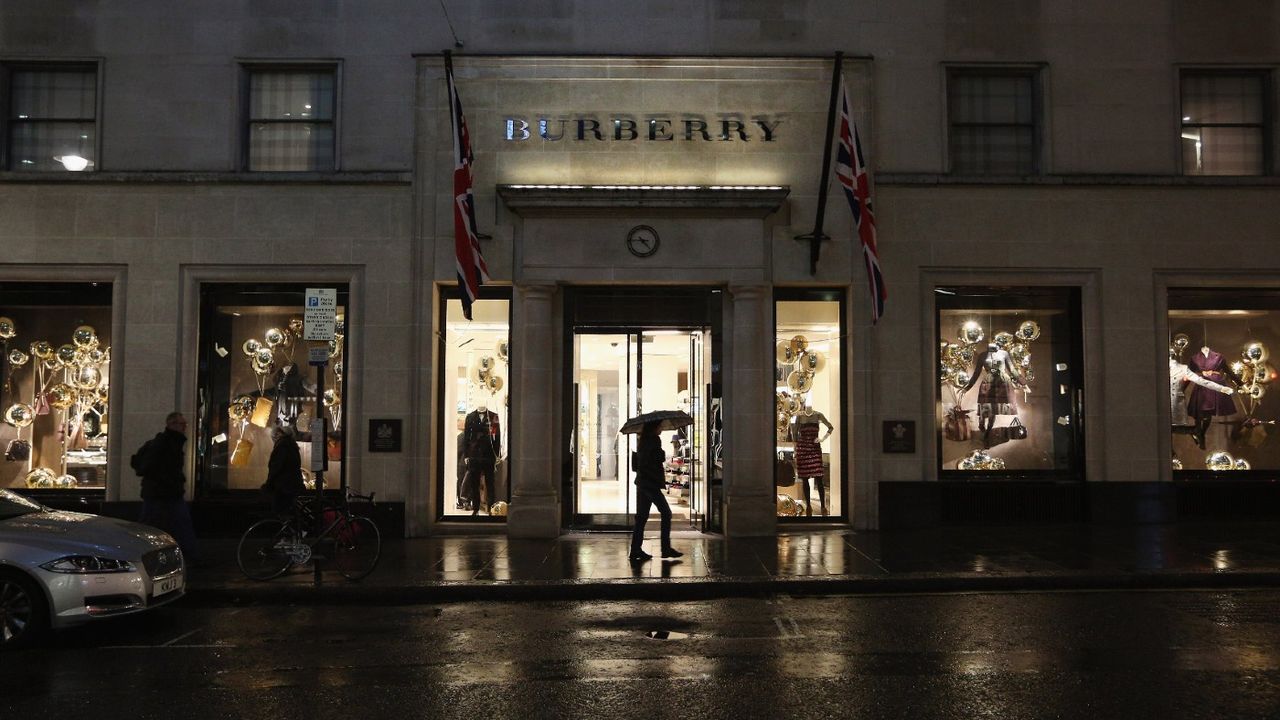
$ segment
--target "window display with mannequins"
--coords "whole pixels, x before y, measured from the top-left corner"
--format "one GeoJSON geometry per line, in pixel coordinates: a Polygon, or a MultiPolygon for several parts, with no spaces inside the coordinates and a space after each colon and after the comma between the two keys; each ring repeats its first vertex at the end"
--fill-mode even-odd
{"type": "Polygon", "coordinates": [[[841,299],[826,292],[780,291],[775,303],[777,322],[775,345],[775,387],[777,422],[775,472],[778,516],[782,519],[836,517],[843,515],[842,435],[836,427],[841,417],[841,380],[842,374],[841,299]]]}
{"type": "Polygon", "coordinates": [[[1266,291],[1171,291],[1169,296],[1169,364],[1172,467],[1176,473],[1229,473],[1224,477],[1239,477],[1239,472],[1280,469],[1280,441],[1276,424],[1277,411],[1275,398],[1267,393],[1275,374],[1270,361],[1269,347],[1280,340],[1280,311],[1268,309],[1280,303],[1266,291]]]}
{"type": "Polygon", "coordinates": [[[1082,369],[1078,315],[1078,292],[1071,288],[940,288],[938,296],[939,358],[938,415],[939,471],[943,477],[963,478],[976,473],[993,473],[998,477],[1054,477],[1077,472],[1082,465],[1077,403],[1080,396],[1079,374],[1082,369]]]}
{"type": "Polygon", "coordinates": [[[108,380],[111,358],[111,285],[103,282],[100,287],[87,283],[0,283],[0,455],[0,488],[63,491],[106,489],[109,406],[108,380]]]}
{"type": "Polygon", "coordinates": [[[445,373],[442,401],[446,419],[444,443],[442,485],[440,492],[441,516],[447,519],[484,518],[504,518],[509,500],[508,426],[509,324],[510,301],[506,299],[480,299],[471,304],[472,320],[465,319],[459,297],[444,297],[445,325],[442,368],[445,373]]]}

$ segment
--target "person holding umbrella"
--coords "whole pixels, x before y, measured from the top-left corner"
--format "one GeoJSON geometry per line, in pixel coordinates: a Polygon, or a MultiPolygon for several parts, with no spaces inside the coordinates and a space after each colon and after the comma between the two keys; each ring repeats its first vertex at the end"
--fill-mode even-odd
{"type": "Polygon", "coordinates": [[[621,432],[634,432],[636,426],[640,428],[636,450],[633,454],[633,465],[636,476],[637,504],[629,558],[632,562],[641,562],[651,559],[651,555],[643,551],[644,530],[652,507],[657,507],[661,518],[661,557],[666,558],[679,558],[684,554],[672,547],[670,538],[672,513],[662,491],[665,483],[663,468],[665,457],[659,434],[665,425],[669,428],[681,419],[646,417],[642,415],[625,424],[621,432]]]}

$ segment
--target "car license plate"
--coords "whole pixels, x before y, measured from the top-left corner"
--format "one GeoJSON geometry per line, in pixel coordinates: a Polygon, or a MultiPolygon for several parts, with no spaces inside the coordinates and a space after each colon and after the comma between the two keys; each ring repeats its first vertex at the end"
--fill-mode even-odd
{"type": "Polygon", "coordinates": [[[163,596],[181,589],[183,585],[183,579],[181,575],[176,575],[162,580],[156,581],[153,587],[153,597],[163,596]]]}

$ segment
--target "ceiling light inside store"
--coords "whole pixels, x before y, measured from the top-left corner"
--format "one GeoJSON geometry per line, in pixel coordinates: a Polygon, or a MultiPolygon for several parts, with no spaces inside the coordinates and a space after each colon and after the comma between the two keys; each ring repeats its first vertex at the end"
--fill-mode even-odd
{"type": "Polygon", "coordinates": [[[68,155],[56,156],[52,158],[63,165],[68,171],[77,172],[85,170],[92,162],[81,156],[73,154],[68,155]]]}

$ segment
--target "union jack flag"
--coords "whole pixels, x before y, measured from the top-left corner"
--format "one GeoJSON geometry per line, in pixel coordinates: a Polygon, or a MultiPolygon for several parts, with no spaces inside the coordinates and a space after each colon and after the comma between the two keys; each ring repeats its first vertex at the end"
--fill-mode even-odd
{"type": "Polygon", "coordinates": [[[841,104],[838,149],[835,172],[849,202],[862,248],[872,299],[872,319],[874,325],[882,316],[887,295],[878,254],[875,223],[867,167],[857,129],[850,116],[848,95],[842,73],[841,78],[841,104]]]}
{"type": "Polygon", "coordinates": [[[453,145],[455,164],[453,177],[456,266],[464,317],[468,320],[472,320],[472,305],[478,297],[480,286],[489,281],[486,264],[482,254],[477,235],[472,188],[472,166],[474,161],[468,130],[454,79],[451,63],[446,62],[446,73],[453,131],[453,145]]]}

